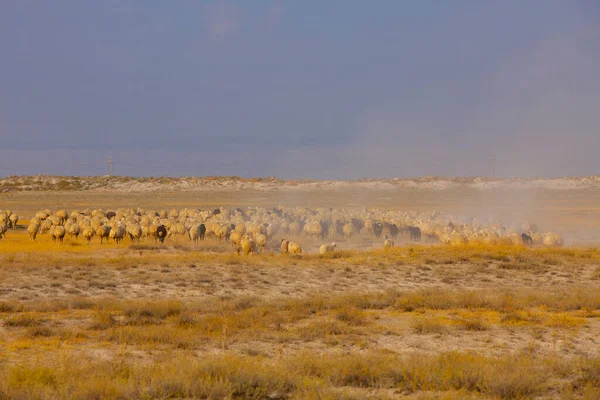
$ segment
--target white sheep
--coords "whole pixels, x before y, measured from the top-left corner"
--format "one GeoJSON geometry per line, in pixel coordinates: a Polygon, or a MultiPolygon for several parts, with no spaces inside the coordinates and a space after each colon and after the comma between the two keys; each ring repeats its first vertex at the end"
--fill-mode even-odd
{"type": "Polygon", "coordinates": [[[335,242],[334,242],[330,244],[324,244],[320,246],[319,253],[322,254],[331,253],[335,251],[335,249],[337,246],[335,242]]]}
{"type": "Polygon", "coordinates": [[[111,227],[107,225],[100,225],[96,230],[96,234],[100,239],[100,243],[102,244],[104,239],[108,241],[111,229],[111,227]]]}
{"type": "Polygon", "coordinates": [[[126,231],[129,236],[131,241],[134,242],[136,241],[139,242],[142,235],[142,229],[138,224],[133,222],[126,225],[126,231]]]}
{"type": "Polygon", "coordinates": [[[386,234],[384,242],[384,249],[389,249],[394,248],[394,243],[393,239],[389,238],[386,234]]]}
{"type": "Polygon", "coordinates": [[[298,254],[302,253],[302,249],[300,245],[297,243],[290,241],[288,245],[288,251],[293,254],[298,254]]]}
{"type": "MultiPolygon", "coordinates": [[[[63,224],[68,219],[69,215],[66,210],[58,210],[54,215],[60,219],[60,223],[63,224]]],[[[59,225],[57,224],[56,224],[54,225],[59,225]]]]}
{"type": "Polygon", "coordinates": [[[109,238],[112,238],[116,244],[121,242],[125,236],[126,232],[126,230],[122,225],[118,224],[118,225],[112,228],[111,229],[109,233],[109,238]]]}
{"type": "Polygon", "coordinates": [[[230,237],[229,238],[232,245],[235,248],[240,245],[240,243],[244,235],[239,231],[236,229],[235,229],[230,233],[230,237]]]}
{"type": "Polygon", "coordinates": [[[87,226],[83,229],[82,234],[82,235],[86,240],[87,244],[89,245],[91,240],[94,235],[95,237],[95,231],[91,226],[87,226]]]}
{"type": "Polygon", "coordinates": [[[68,233],[71,238],[72,238],[74,235],[75,239],[77,239],[80,233],[80,228],[79,224],[75,223],[72,223],[68,228],[68,233]]]}
{"type": "Polygon", "coordinates": [[[14,230],[16,229],[19,218],[19,217],[17,214],[13,213],[9,215],[9,219],[11,228],[14,230]]]}
{"type": "Polygon", "coordinates": [[[32,241],[34,241],[36,238],[40,228],[39,224],[34,223],[30,223],[27,228],[27,232],[29,233],[30,239],[32,241]]]}
{"type": "Polygon", "coordinates": [[[65,233],[66,235],[66,229],[62,226],[58,225],[54,225],[50,230],[50,234],[53,240],[55,243],[58,239],[58,242],[62,243],[64,239],[65,233]]]}
{"type": "Polygon", "coordinates": [[[267,236],[264,234],[257,234],[255,240],[257,247],[257,248],[260,252],[264,251],[267,245],[267,236]]]}
{"type": "Polygon", "coordinates": [[[256,242],[247,235],[245,235],[241,240],[237,251],[238,253],[242,252],[246,255],[253,254],[256,249],[256,242]]]}

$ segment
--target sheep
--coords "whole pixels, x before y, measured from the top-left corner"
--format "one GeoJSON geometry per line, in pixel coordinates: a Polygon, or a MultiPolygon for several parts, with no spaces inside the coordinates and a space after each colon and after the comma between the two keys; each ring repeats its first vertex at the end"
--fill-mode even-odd
{"type": "Polygon", "coordinates": [[[282,255],[284,254],[288,254],[289,252],[289,241],[285,239],[282,239],[280,245],[280,251],[282,255]]]}
{"type": "Polygon", "coordinates": [[[543,235],[543,245],[549,247],[560,247],[565,244],[561,236],[553,232],[548,232],[543,235]]]}
{"type": "Polygon", "coordinates": [[[300,245],[294,242],[290,241],[288,245],[288,249],[290,253],[294,254],[298,254],[302,253],[302,249],[300,245]]]}
{"type": "Polygon", "coordinates": [[[93,236],[95,236],[95,232],[93,228],[90,226],[86,226],[82,231],[82,235],[86,240],[87,245],[89,245],[93,236]]]}
{"type": "Polygon", "coordinates": [[[111,227],[107,225],[102,225],[97,228],[95,232],[96,234],[100,239],[100,244],[102,244],[104,239],[108,241],[111,229],[111,227]]]}
{"type": "Polygon", "coordinates": [[[396,238],[399,233],[399,228],[394,224],[384,222],[383,225],[381,232],[384,236],[388,236],[390,238],[396,238]]]}
{"type": "Polygon", "coordinates": [[[305,232],[307,236],[312,236],[316,239],[323,237],[323,233],[326,232],[321,222],[317,221],[312,221],[314,222],[307,223],[304,227],[304,232],[305,232]]]}
{"type": "Polygon", "coordinates": [[[153,222],[148,228],[147,236],[150,236],[156,239],[156,233],[157,229],[160,225],[159,223],[153,222]]]}
{"type": "Polygon", "coordinates": [[[66,235],[66,230],[63,226],[57,225],[55,227],[54,225],[50,231],[50,234],[52,238],[52,239],[55,243],[58,239],[58,242],[62,243],[64,239],[65,233],[66,235]]]}
{"type": "Polygon", "coordinates": [[[231,227],[226,225],[220,225],[215,228],[214,232],[219,242],[223,240],[227,241],[229,237],[231,231],[231,227]]]}
{"type": "Polygon", "coordinates": [[[46,211],[39,211],[35,213],[35,218],[40,219],[38,220],[43,221],[47,219],[49,215],[46,211]]]}
{"type": "Polygon", "coordinates": [[[245,235],[241,240],[237,250],[237,251],[239,255],[241,251],[242,252],[246,255],[253,254],[256,249],[256,242],[247,235],[245,235]]]}
{"type": "Polygon", "coordinates": [[[258,234],[255,239],[256,244],[258,249],[260,253],[261,252],[264,250],[265,250],[267,243],[267,236],[264,234],[258,234]]]}
{"type": "Polygon", "coordinates": [[[236,229],[234,229],[230,234],[230,235],[229,239],[233,247],[236,248],[239,246],[242,239],[244,235],[239,231],[236,229]]]}
{"type": "MultiPolygon", "coordinates": [[[[430,240],[447,244],[478,243],[547,246],[561,246],[564,242],[561,237],[553,233],[535,233],[535,225],[525,222],[520,222],[508,227],[492,217],[479,221],[473,218],[465,218],[434,212],[415,213],[411,212],[368,210],[336,210],[325,208],[310,209],[301,207],[289,208],[280,206],[269,209],[250,207],[245,211],[220,207],[214,211],[185,209],[160,212],[135,208],[120,208],[106,213],[101,210],[72,211],[69,215],[63,210],[56,211],[42,210],[29,220],[31,227],[26,225],[32,241],[36,240],[37,234],[47,232],[54,226],[64,226],[67,235],[75,236],[78,225],[80,234],[89,226],[102,242],[106,236],[97,232],[105,224],[109,236],[111,228],[118,230],[118,224],[122,225],[133,242],[141,237],[156,237],[156,229],[163,224],[168,235],[186,234],[194,242],[202,238],[201,227],[220,241],[230,239],[235,249],[245,234],[249,234],[249,239],[254,239],[257,251],[265,249],[268,241],[281,231],[283,235],[294,234],[299,238],[300,234],[316,238],[332,237],[335,243],[337,237],[352,237],[357,234],[381,237],[384,249],[394,245],[395,236],[400,233],[409,234],[412,241],[430,240]]],[[[13,211],[3,210],[0,214],[0,223],[16,230],[19,219],[13,211]]],[[[280,249],[283,254],[290,253],[294,245],[282,239],[280,249]]]]}
{"type": "Polygon", "coordinates": [[[238,223],[237,223],[234,229],[234,230],[243,236],[246,232],[246,224],[245,226],[244,222],[240,222],[238,223]]]}
{"type": "Polygon", "coordinates": [[[389,249],[394,248],[394,243],[393,239],[389,238],[386,234],[383,247],[385,248],[383,249],[389,249]]]}
{"type": "Polygon", "coordinates": [[[68,228],[67,232],[72,240],[73,235],[74,237],[75,235],[75,240],[76,238],[77,240],[80,233],[80,228],[79,224],[75,223],[72,223],[68,228]]]}
{"type": "Polygon", "coordinates": [[[160,243],[164,243],[164,240],[167,235],[167,230],[165,226],[164,225],[160,225],[156,228],[155,235],[156,238],[160,243]]]}
{"type": "Polygon", "coordinates": [[[46,221],[52,224],[53,225],[63,225],[60,218],[59,217],[55,215],[52,215],[48,217],[46,221]]]}
{"type": "Polygon", "coordinates": [[[521,236],[521,240],[523,245],[527,246],[531,246],[533,245],[533,241],[532,237],[525,233],[522,233],[521,236]]]}
{"type": "Polygon", "coordinates": [[[76,222],[81,214],[80,211],[76,210],[75,210],[70,213],[70,218],[72,222],[76,222]]]}
{"type": "Polygon", "coordinates": [[[368,218],[363,221],[363,228],[361,232],[364,234],[374,234],[375,230],[375,222],[373,219],[369,218],[368,218]]]}
{"type": "Polygon", "coordinates": [[[378,239],[381,235],[383,228],[383,223],[380,221],[376,221],[373,228],[373,232],[378,239]]]}
{"type": "MultiPolygon", "coordinates": [[[[66,222],[69,216],[69,214],[64,210],[58,210],[54,215],[59,218],[61,226],[63,223],[66,222]]],[[[56,224],[54,225],[58,225],[60,224],[56,224]]]]}
{"type": "Polygon", "coordinates": [[[300,233],[301,229],[300,223],[296,221],[294,221],[288,225],[288,232],[292,235],[297,235],[300,233]]]}
{"type": "Polygon", "coordinates": [[[356,232],[360,233],[364,226],[365,225],[363,220],[358,218],[352,218],[350,222],[354,225],[356,232]]]}
{"type": "Polygon", "coordinates": [[[13,213],[9,215],[10,228],[11,227],[14,231],[17,227],[17,225],[19,218],[19,217],[17,214],[13,213]]]}
{"type": "Polygon", "coordinates": [[[126,231],[130,238],[131,242],[139,242],[142,235],[142,228],[136,223],[128,223],[126,227],[126,231]]]}
{"type": "Polygon", "coordinates": [[[36,238],[40,228],[39,224],[34,223],[30,223],[27,228],[27,232],[29,233],[30,239],[31,241],[35,241],[36,238]]]}
{"type": "Polygon", "coordinates": [[[115,243],[119,244],[122,241],[126,234],[126,230],[122,225],[118,224],[118,225],[112,228],[111,229],[109,233],[109,238],[113,239],[115,243]]]}
{"type": "Polygon", "coordinates": [[[8,225],[4,223],[0,223],[0,239],[4,238],[5,234],[6,233],[8,229],[8,225]]]}
{"type": "Polygon", "coordinates": [[[173,235],[177,235],[182,236],[189,232],[190,231],[186,230],[183,224],[179,222],[177,222],[171,226],[171,229],[169,229],[169,236],[173,235]]]}
{"type": "Polygon", "coordinates": [[[267,239],[272,239],[279,229],[279,224],[274,223],[270,223],[266,228],[266,233],[267,239]]]}
{"type": "Polygon", "coordinates": [[[335,242],[331,243],[333,244],[324,244],[320,246],[319,253],[322,254],[330,253],[335,251],[335,249],[337,246],[335,242]]]}
{"type": "Polygon", "coordinates": [[[199,239],[202,240],[204,239],[204,235],[206,230],[206,227],[202,224],[195,224],[190,228],[189,232],[190,240],[192,241],[197,245],[199,239]]]}
{"type": "Polygon", "coordinates": [[[357,233],[356,228],[352,223],[346,223],[343,227],[343,233],[345,237],[349,238],[353,236],[353,235],[357,233]]]}
{"type": "Polygon", "coordinates": [[[408,228],[410,236],[410,240],[414,242],[420,242],[421,240],[421,229],[418,227],[413,226],[409,226],[408,228]]]}

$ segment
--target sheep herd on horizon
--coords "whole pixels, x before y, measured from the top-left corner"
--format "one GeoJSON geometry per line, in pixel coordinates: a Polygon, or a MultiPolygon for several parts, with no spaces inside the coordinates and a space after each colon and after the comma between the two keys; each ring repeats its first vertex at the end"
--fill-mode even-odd
{"type": "MultiPolygon", "coordinates": [[[[238,253],[250,254],[264,251],[269,243],[278,242],[281,254],[297,254],[302,252],[301,240],[308,239],[334,242],[320,245],[319,253],[334,252],[337,246],[336,240],[347,240],[357,235],[370,236],[381,241],[383,249],[394,248],[396,240],[403,236],[409,241],[460,245],[474,243],[558,247],[564,244],[562,237],[554,232],[538,233],[536,224],[524,223],[508,227],[492,217],[483,221],[473,218],[462,218],[436,211],[421,213],[417,212],[345,209],[290,207],[279,206],[271,208],[249,207],[245,209],[237,208],[198,209],[146,210],[139,208],[117,209],[113,211],[100,209],[75,211],[60,210],[53,212],[49,209],[37,211],[30,219],[26,229],[33,242],[39,234],[48,234],[54,242],[62,243],[66,235],[77,240],[81,235],[88,244],[95,236],[101,244],[110,240],[119,243],[127,238],[134,243],[146,237],[162,243],[169,238],[187,238],[195,244],[207,238],[221,242],[229,242],[238,253]],[[287,237],[292,237],[297,241],[289,241],[287,237]]],[[[8,210],[0,211],[0,239],[10,230],[18,227],[19,216],[8,210]]]]}

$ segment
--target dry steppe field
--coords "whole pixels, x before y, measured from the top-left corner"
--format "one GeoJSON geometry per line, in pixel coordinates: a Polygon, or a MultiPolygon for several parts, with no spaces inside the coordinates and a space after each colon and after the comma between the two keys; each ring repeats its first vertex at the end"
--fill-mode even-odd
{"type": "Polygon", "coordinates": [[[600,190],[596,188],[558,189],[382,188],[325,187],[299,190],[222,189],[155,192],[51,187],[43,190],[11,190],[0,194],[0,209],[11,209],[23,217],[19,228],[0,241],[0,398],[213,398],[390,399],[399,397],[435,399],[476,398],[569,398],[600,399],[600,240],[600,190]],[[504,221],[531,219],[543,229],[554,229],[565,236],[565,248],[527,248],[519,246],[451,246],[407,243],[385,251],[380,243],[358,237],[338,242],[338,252],[317,255],[318,243],[299,238],[306,250],[302,255],[279,255],[276,242],[262,255],[238,256],[229,244],[206,240],[196,247],[183,238],[159,244],[147,238],[140,243],[104,244],[67,239],[62,245],[54,244],[46,234],[32,244],[22,225],[39,209],[115,208],[137,206],[150,209],[267,206],[280,205],[314,207],[368,207],[393,210],[440,211],[464,215],[495,214],[504,221]]]}

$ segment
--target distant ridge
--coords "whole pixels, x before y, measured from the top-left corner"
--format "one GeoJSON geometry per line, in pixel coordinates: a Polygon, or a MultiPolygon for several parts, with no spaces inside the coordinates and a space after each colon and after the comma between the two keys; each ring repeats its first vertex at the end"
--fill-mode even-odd
{"type": "Polygon", "coordinates": [[[413,178],[338,180],[314,180],[310,179],[288,180],[272,177],[243,178],[231,176],[181,177],[140,177],[102,176],[98,177],[86,176],[77,177],[68,176],[36,175],[34,176],[12,176],[0,179],[0,193],[19,191],[59,191],[82,190],[134,192],[144,192],[178,190],[193,191],[250,190],[268,191],[291,190],[340,190],[357,189],[390,190],[407,188],[441,190],[457,188],[490,189],[547,189],[558,190],[581,189],[600,189],[600,176],[549,178],[527,178],[493,179],[486,177],[450,177],[428,176],[413,178]]]}

